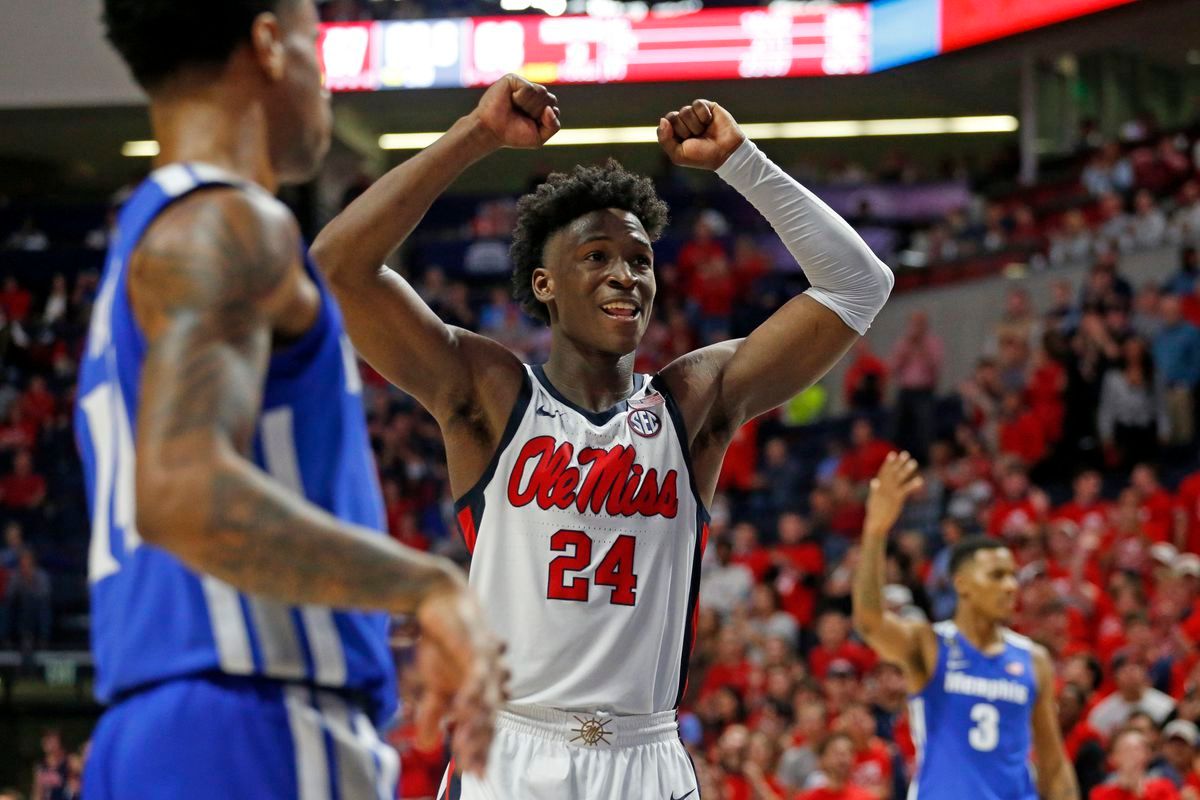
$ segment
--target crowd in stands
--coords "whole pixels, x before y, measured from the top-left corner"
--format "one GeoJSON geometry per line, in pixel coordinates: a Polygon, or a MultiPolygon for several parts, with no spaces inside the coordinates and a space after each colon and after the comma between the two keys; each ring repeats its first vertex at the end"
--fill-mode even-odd
{"type": "MultiPolygon", "coordinates": [[[[1044,187],[994,199],[976,220],[964,210],[916,236],[909,251],[926,253],[926,265],[972,253],[1017,253],[1051,269],[1063,259],[1093,263],[1081,286],[1059,280],[1048,297],[1034,298],[1019,285],[1010,292],[972,375],[955,388],[944,381],[945,334],[916,312],[902,338],[877,354],[865,340],[851,353],[841,392],[853,416],[796,428],[785,412],[747,424],[731,445],[712,510],[712,535],[704,564],[697,638],[681,721],[682,736],[696,757],[704,797],[731,800],[900,798],[916,757],[906,717],[906,690],[898,669],[878,661],[849,630],[849,599],[867,483],[891,448],[905,447],[922,459],[926,487],[907,509],[889,549],[887,603],[899,613],[938,621],[952,614],[955,600],[947,570],[949,548],[967,533],[982,531],[1009,541],[1021,567],[1021,605],[1015,627],[1048,647],[1058,665],[1059,721],[1084,788],[1103,800],[1128,796],[1200,798],[1195,760],[1200,743],[1200,481],[1195,456],[1200,418],[1200,190],[1189,138],[1169,136],[1086,152],[1066,188],[1051,195],[1044,187]],[[1121,273],[1121,257],[1133,249],[1173,243],[1180,267],[1166,283],[1146,283],[1121,273]],[[1133,786],[1154,786],[1156,794],[1120,794],[1133,786]],[[920,241],[953,243],[935,252],[920,241]]],[[[94,254],[84,267],[60,272],[6,271],[0,290],[0,650],[83,644],[86,603],[87,520],[71,425],[75,370],[96,288],[107,228],[98,218],[69,243],[94,254]]],[[[730,210],[715,208],[682,217],[658,266],[658,309],[638,356],[637,368],[648,373],[699,345],[747,332],[803,285],[802,277],[730,210]]],[[[392,535],[404,543],[467,559],[453,522],[441,436],[432,418],[364,365],[364,397],[392,535]]],[[[498,275],[508,265],[501,245],[470,251],[475,277],[450,274],[425,257],[420,241],[410,253],[415,288],[445,321],[494,336],[533,362],[545,358],[548,332],[522,315],[498,275]]],[[[391,735],[403,758],[402,798],[430,797],[436,790],[446,754],[416,748],[407,719],[391,735]]],[[[61,242],[30,214],[0,233],[9,255],[53,256],[61,242]]],[[[457,230],[492,246],[511,228],[511,201],[495,200],[479,205],[457,230]]]]}

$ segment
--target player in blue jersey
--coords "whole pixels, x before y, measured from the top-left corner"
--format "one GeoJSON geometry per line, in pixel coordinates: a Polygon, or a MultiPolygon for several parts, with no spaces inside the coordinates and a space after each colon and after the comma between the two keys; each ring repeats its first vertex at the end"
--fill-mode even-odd
{"type": "Polygon", "coordinates": [[[899,517],[906,498],[922,486],[915,461],[906,453],[891,453],[871,484],[858,568],[853,587],[854,626],[884,660],[897,664],[904,672],[910,691],[910,726],[918,754],[917,773],[910,784],[909,800],[1032,800],[1074,800],[1080,796],[1076,778],[1061,741],[1055,706],[1053,664],[1044,648],[1005,627],[1015,608],[1017,585],[1013,555],[1000,540],[984,537],[965,538],[953,549],[949,568],[958,598],[954,619],[934,624],[903,619],[883,608],[887,535],[899,517]]]}
{"type": "Polygon", "coordinates": [[[398,758],[376,733],[396,712],[396,677],[387,637],[388,613],[413,613],[424,630],[416,661],[426,692],[416,717],[428,737],[448,717],[458,764],[482,771],[505,678],[495,645],[457,567],[399,545],[383,533],[382,505],[364,421],[359,376],[338,308],[307,255],[294,218],[272,195],[279,185],[309,179],[328,148],[332,120],[315,50],[319,19],[311,0],[105,0],[107,34],[150,97],[150,118],[162,151],[155,169],[122,208],[94,311],[81,370],[76,427],[92,518],[89,570],[97,695],[110,706],[97,727],[84,780],[88,799],[171,798],[347,800],[394,797],[398,758]]]}

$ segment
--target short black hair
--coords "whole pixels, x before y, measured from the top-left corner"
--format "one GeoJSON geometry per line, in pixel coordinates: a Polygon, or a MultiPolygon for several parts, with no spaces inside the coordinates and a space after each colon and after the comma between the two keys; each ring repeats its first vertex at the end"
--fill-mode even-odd
{"type": "Polygon", "coordinates": [[[533,270],[543,265],[543,252],[546,242],[552,235],[580,217],[597,210],[616,208],[633,213],[639,220],[652,240],[656,240],[668,222],[668,207],[659,197],[650,178],[627,171],[617,160],[610,159],[601,165],[576,167],[569,173],[553,173],[534,191],[522,197],[517,204],[517,216],[510,252],[513,269],[513,296],[528,315],[548,324],[550,315],[544,304],[534,296],[531,283],[533,270]]]}
{"type": "Polygon", "coordinates": [[[1007,545],[1003,540],[989,536],[976,534],[965,538],[955,545],[950,553],[949,570],[951,576],[956,575],[961,567],[973,560],[975,554],[983,550],[1006,549],[1007,545]]]}
{"type": "Polygon", "coordinates": [[[186,66],[219,66],[225,63],[238,45],[249,40],[253,21],[260,13],[277,11],[282,6],[296,3],[300,0],[210,0],[203,2],[184,0],[104,0],[103,18],[108,38],[130,69],[135,79],[144,89],[151,90],[186,66]]]}

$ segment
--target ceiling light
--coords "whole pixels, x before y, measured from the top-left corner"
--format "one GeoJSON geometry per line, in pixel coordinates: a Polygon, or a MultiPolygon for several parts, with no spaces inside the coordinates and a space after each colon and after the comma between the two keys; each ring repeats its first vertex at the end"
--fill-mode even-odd
{"type": "MultiPolygon", "coordinates": [[[[1018,119],[1008,115],[958,117],[757,123],[742,124],[741,129],[751,138],[757,140],[778,139],[843,138],[873,136],[997,133],[1010,133],[1019,129],[1018,119]]],[[[548,146],[623,144],[647,144],[657,142],[656,129],[650,126],[563,129],[547,142],[548,146]]],[[[379,136],[379,147],[386,150],[403,150],[422,149],[437,140],[443,134],[436,132],[392,133],[379,136]]]]}
{"type": "Polygon", "coordinates": [[[158,142],[154,140],[132,140],[124,143],[121,150],[121,154],[126,157],[153,157],[158,155],[160,151],[158,142]]]}

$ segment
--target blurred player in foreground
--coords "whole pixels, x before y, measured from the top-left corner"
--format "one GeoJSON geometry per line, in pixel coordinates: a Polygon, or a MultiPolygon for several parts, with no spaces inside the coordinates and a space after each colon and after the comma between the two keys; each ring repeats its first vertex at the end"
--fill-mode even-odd
{"type": "Polygon", "coordinates": [[[909,800],[1035,800],[1074,800],[1080,796],[1075,776],[1064,749],[1057,721],[1052,661],[1043,647],[1005,627],[1015,608],[1017,585],[1013,555],[1000,540],[983,536],[964,539],[951,551],[950,570],[958,601],[954,619],[934,624],[902,619],[883,608],[887,535],[899,517],[906,499],[921,486],[916,463],[907,453],[891,453],[871,483],[859,563],[853,590],[854,626],[883,659],[900,666],[910,687],[910,728],[918,751],[918,768],[908,796],[909,800]]]}
{"type": "Polygon", "coordinates": [[[685,355],[655,376],[634,374],[635,354],[652,312],[656,289],[652,243],[665,225],[667,210],[647,178],[627,172],[614,162],[554,175],[519,203],[513,250],[515,294],[527,313],[549,324],[553,340],[548,363],[530,367],[498,342],[442,323],[404,280],[380,265],[414,228],[431,204],[466,167],[503,146],[538,146],[559,130],[557,99],[542,87],[508,75],[489,88],[475,109],[434,144],[382,178],[324,230],[312,250],[347,312],[347,327],[358,349],[380,372],[427,407],[441,425],[462,529],[473,556],[469,580],[484,599],[488,622],[508,645],[513,672],[513,702],[499,717],[487,781],[449,776],[446,796],[511,800],[685,798],[697,791],[695,774],[677,731],[676,710],[685,687],[710,501],[726,447],[741,423],[782,403],[823,375],[868,327],[890,293],[893,276],[846,223],[765,157],[722,107],[701,99],[659,120],[658,141],[675,164],[716,171],[767,217],[813,285],[744,339],[725,342],[685,355]]]}
{"type": "Polygon", "coordinates": [[[396,712],[396,678],[387,639],[388,613],[414,613],[425,632],[417,659],[428,690],[418,714],[428,735],[447,714],[457,723],[456,755],[472,769],[482,771],[503,686],[498,651],[461,574],[453,565],[400,546],[382,533],[381,501],[363,416],[359,376],[338,308],[311,263],[292,215],[272,194],[280,184],[309,179],[329,148],[331,111],[316,59],[317,13],[311,0],[105,0],[107,34],[150,97],[150,116],[161,150],[156,168],[123,206],[92,318],[80,381],[76,426],[93,518],[89,568],[97,696],[111,707],[97,726],[85,781],[88,800],[139,798],[337,799],[390,798],[394,793],[398,758],[375,733],[396,712]]]}

